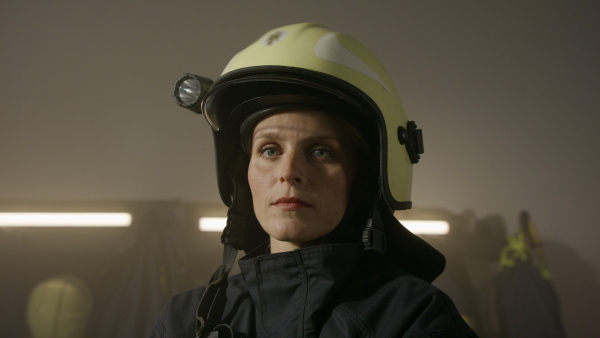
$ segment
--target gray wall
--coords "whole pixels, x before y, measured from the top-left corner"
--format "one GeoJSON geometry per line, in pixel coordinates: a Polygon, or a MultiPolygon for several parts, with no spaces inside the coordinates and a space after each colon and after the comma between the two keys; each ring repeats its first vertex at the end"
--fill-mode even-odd
{"type": "Polygon", "coordinates": [[[598,312],[600,259],[598,218],[600,153],[600,47],[599,4],[592,1],[561,2],[557,1],[212,1],[162,1],[161,2],[1,1],[0,6],[0,199],[15,200],[181,199],[187,201],[218,202],[211,133],[203,119],[176,107],[171,97],[172,83],[185,71],[216,78],[231,56],[269,29],[294,22],[315,21],[357,37],[373,50],[387,66],[398,87],[408,114],[425,131],[425,153],[415,171],[413,202],[419,206],[443,207],[457,213],[469,208],[479,216],[501,214],[514,232],[520,209],[529,210],[547,244],[550,266],[561,300],[568,333],[575,337],[600,332],[600,322],[592,320],[598,312]]]}

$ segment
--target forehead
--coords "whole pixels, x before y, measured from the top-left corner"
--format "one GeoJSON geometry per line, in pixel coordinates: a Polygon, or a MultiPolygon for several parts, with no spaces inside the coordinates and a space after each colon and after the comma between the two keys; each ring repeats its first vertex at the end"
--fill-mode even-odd
{"type": "Polygon", "coordinates": [[[335,122],[335,118],[328,114],[315,110],[297,109],[299,110],[286,110],[275,113],[264,118],[256,125],[253,133],[254,137],[259,137],[263,134],[280,133],[291,133],[313,135],[319,135],[333,137],[337,138],[340,134],[339,129],[335,122]]]}

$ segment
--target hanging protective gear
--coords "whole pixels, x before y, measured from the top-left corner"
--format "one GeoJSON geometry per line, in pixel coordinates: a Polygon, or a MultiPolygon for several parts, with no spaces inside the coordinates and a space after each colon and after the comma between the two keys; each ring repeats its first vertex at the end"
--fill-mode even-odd
{"type": "Polygon", "coordinates": [[[512,337],[543,337],[562,338],[566,337],[560,313],[560,302],[551,280],[543,244],[538,235],[536,228],[527,211],[522,211],[520,217],[520,230],[513,236],[508,238],[507,244],[500,254],[500,273],[495,277],[498,320],[500,321],[503,336],[512,337]]]}

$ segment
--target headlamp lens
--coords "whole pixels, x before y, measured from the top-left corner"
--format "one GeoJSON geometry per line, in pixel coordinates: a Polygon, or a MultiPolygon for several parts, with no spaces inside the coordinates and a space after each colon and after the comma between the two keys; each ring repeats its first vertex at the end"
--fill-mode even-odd
{"type": "Polygon", "coordinates": [[[201,101],[212,85],[213,81],[207,78],[188,73],[186,74],[176,81],[173,95],[178,105],[193,111],[198,114],[202,114],[201,105],[201,101]]]}
{"type": "Polygon", "coordinates": [[[201,91],[201,84],[199,80],[195,78],[186,78],[180,85],[178,89],[178,94],[177,96],[183,105],[191,105],[200,97],[201,91]]]}

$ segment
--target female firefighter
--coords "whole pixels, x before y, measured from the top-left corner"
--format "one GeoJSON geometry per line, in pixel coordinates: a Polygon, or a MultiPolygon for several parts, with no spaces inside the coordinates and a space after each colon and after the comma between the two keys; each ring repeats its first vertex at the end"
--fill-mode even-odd
{"type": "Polygon", "coordinates": [[[349,36],[316,24],[295,24],[272,30],[235,56],[215,82],[189,73],[176,82],[174,95],[179,105],[203,114],[212,128],[215,144],[219,191],[223,202],[229,207],[227,225],[222,235],[225,250],[223,265],[216,271],[208,285],[173,297],[163,311],[152,332],[151,337],[390,337],[454,337],[475,336],[446,295],[430,284],[444,269],[445,259],[439,252],[404,228],[393,216],[393,211],[410,208],[412,169],[423,151],[421,130],[407,118],[392,80],[375,56],[364,46],[349,36]],[[227,277],[239,249],[247,253],[239,261],[241,274],[227,277]]]}

